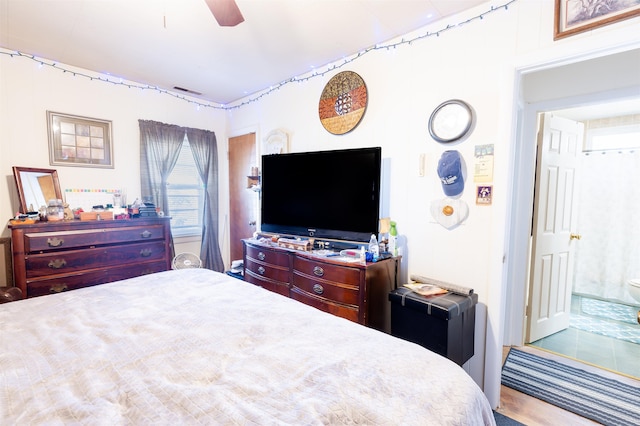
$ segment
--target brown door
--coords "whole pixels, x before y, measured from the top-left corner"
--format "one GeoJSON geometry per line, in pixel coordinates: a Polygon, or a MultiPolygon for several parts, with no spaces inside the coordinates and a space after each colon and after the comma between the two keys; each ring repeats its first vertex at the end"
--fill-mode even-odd
{"type": "Polygon", "coordinates": [[[247,188],[250,182],[251,168],[257,166],[256,154],[255,133],[229,138],[229,180],[230,214],[230,253],[232,261],[242,259],[243,255],[242,239],[251,238],[256,229],[258,202],[259,193],[247,188]]]}

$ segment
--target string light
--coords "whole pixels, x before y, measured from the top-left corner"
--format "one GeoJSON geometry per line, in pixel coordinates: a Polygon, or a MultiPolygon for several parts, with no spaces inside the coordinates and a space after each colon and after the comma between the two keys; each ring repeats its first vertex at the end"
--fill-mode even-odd
{"type": "Polygon", "coordinates": [[[12,58],[15,56],[32,60],[38,63],[39,68],[46,66],[59,70],[65,73],[70,72],[73,76],[87,78],[91,81],[97,80],[101,82],[143,90],[151,90],[164,95],[168,95],[196,106],[199,111],[201,107],[222,110],[233,110],[256,102],[284,86],[290,83],[302,83],[317,77],[322,77],[355,61],[371,51],[395,49],[403,45],[411,45],[415,42],[432,37],[440,37],[441,33],[457,28],[477,20],[483,20],[486,15],[503,9],[507,12],[508,6],[520,0],[511,0],[499,6],[492,6],[487,11],[454,25],[448,24],[445,28],[432,32],[427,32],[410,39],[402,38],[399,42],[384,44],[377,44],[348,57],[340,64],[327,65],[325,71],[319,71],[314,66],[312,72],[287,79],[262,91],[258,94],[240,103],[233,105],[219,104],[200,102],[170,91],[154,86],[131,82],[125,82],[124,78],[113,79],[109,77],[98,77],[80,72],[67,69],[54,62],[48,62],[43,59],[17,51],[6,51],[0,47],[0,54],[7,55],[12,58]]]}

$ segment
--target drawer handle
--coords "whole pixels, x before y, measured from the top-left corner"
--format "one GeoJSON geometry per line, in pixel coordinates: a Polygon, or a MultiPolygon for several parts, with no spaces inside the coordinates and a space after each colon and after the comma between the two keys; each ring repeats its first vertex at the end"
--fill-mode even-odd
{"type": "Polygon", "coordinates": [[[258,269],[258,273],[262,275],[264,274],[266,270],[265,269],[264,267],[260,266],[258,269]]]}
{"type": "Polygon", "coordinates": [[[148,249],[143,249],[140,251],[140,255],[143,257],[148,257],[152,254],[152,250],[147,248],[148,249]]]}
{"type": "Polygon", "coordinates": [[[47,239],[47,243],[49,247],[57,247],[61,246],[64,242],[64,239],[53,237],[54,238],[49,238],[47,239]]]}
{"type": "Polygon", "coordinates": [[[49,262],[48,267],[52,268],[53,269],[60,269],[66,266],[66,261],[63,259],[56,259],[49,262]]]}
{"type": "Polygon", "coordinates": [[[324,271],[322,267],[318,266],[315,266],[313,269],[314,276],[315,275],[319,277],[321,277],[324,275],[324,271]]]}
{"type": "Polygon", "coordinates": [[[147,238],[151,237],[152,233],[150,231],[146,230],[142,232],[141,235],[142,238],[147,238]]]}
{"type": "Polygon", "coordinates": [[[322,286],[322,285],[316,283],[315,285],[314,283],[313,290],[314,292],[319,295],[323,294],[324,290],[324,289],[322,286]]]}
{"type": "Polygon", "coordinates": [[[259,260],[264,260],[266,257],[265,253],[261,252],[259,252],[257,256],[259,260]]]}
{"type": "Polygon", "coordinates": [[[56,285],[52,285],[49,291],[51,294],[63,292],[68,290],[68,286],[65,284],[58,284],[56,285]]]}

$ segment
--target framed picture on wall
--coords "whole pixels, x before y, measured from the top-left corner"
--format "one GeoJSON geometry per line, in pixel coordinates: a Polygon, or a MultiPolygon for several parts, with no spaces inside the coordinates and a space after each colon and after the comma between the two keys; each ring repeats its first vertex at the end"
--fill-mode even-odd
{"type": "Polygon", "coordinates": [[[606,25],[630,18],[640,16],[640,0],[593,0],[589,1],[573,0],[555,0],[555,19],[554,40],[556,40],[582,32],[587,31],[606,25]]]}
{"type": "Polygon", "coordinates": [[[47,119],[49,143],[50,164],[60,166],[75,166],[109,168],[113,168],[112,125],[111,121],[47,111],[47,119]]]}

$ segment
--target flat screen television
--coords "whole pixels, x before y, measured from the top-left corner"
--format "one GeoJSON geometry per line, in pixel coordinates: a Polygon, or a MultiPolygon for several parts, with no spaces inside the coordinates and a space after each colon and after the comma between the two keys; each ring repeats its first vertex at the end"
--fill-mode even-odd
{"type": "Polygon", "coordinates": [[[261,230],[266,233],[271,233],[280,235],[361,243],[369,241],[371,234],[378,234],[380,203],[381,147],[268,155],[262,157],[261,208],[261,230]]]}

